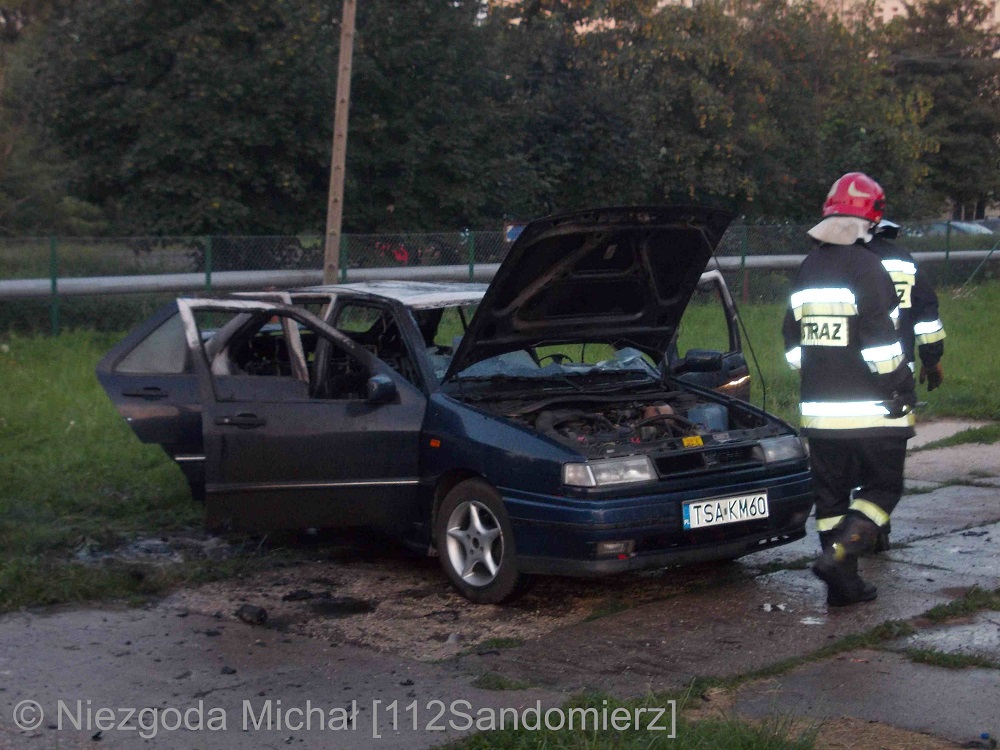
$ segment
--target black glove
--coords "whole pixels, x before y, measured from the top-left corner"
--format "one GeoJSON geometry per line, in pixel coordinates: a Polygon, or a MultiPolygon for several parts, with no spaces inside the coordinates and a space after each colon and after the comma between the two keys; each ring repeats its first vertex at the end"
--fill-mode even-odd
{"type": "Polygon", "coordinates": [[[917,401],[915,390],[894,393],[891,399],[885,401],[884,404],[889,413],[889,417],[895,419],[901,418],[912,411],[917,401]]]}
{"type": "Polygon", "coordinates": [[[926,380],[928,393],[936,388],[941,386],[943,382],[943,369],[941,363],[939,362],[933,365],[922,364],[919,376],[919,381],[922,385],[926,380]]]}

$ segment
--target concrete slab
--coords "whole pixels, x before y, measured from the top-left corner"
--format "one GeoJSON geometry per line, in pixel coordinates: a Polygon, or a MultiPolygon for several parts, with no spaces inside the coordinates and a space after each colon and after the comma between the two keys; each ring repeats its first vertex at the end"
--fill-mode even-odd
{"type": "Polygon", "coordinates": [[[907,478],[943,482],[951,482],[955,481],[974,482],[984,478],[1000,476],[1000,443],[990,444],[977,444],[973,443],[912,453],[907,456],[905,470],[907,478]]]}
{"type": "MultiPolygon", "coordinates": [[[[203,750],[222,748],[274,747],[288,743],[310,747],[393,748],[428,748],[454,739],[462,733],[448,728],[449,713],[439,722],[447,731],[425,731],[436,710],[430,703],[437,698],[446,708],[455,700],[468,700],[467,710],[534,707],[539,700],[544,708],[562,705],[566,695],[544,690],[495,691],[472,688],[470,675],[434,665],[348,646],[332,647],[324,642],[227,620],[168,611],[162,607],[146,610],[81,610],[42,616],[19,614],[0,618],[0,747],[59,748],[94,747],[95,728],[77,731],[63,718],[63,729],[55,729],[59,699],[74,708],[77,700],[92,708],[179,708],[182,712],[202,705],[206,723],[215,707],[227,717],[226,731],[160,731],[156,739],[162,747],[197,747],[203,750]],[[286,712],[310,703],[326,712],[351,708],[355,700],[359,712],[355,730],[320,728],[324,722],[315,716],[311,730],[294,728],[298,717],[286,712]],[[46,716],[38,730],[22,733],[11,723],[14,707],[24,700],[38,701],[46,716]],[[271,728],[243,730],[245,700],[258,720],[271,700],[271,728]],[[398,700],[399,731],[393,732],[387,706],[398,700]],[[292,728],[276,726],[279,707],[292,721],[292,728]],[[417,730],[412,729],[412,715],[402,709],[416,701],[417,730]]],[[[100,747],[118,748],[138,746],[137,731],[103,731],[100,747]]]]}
{"type": "Polygon", "coordinates": [[[892,515],[892,542],[904,543],[974,527],[1000,522],[1000,490],[992,487],[976,487],[961,485],[952,485],[939,488],[927,493],[904,495],[892,515]]]}
{"type": "Polygon", "coordinates": [[[908,441],[908,447],[912,449],[921,447],[929,443],[946,438],[966,430],[985,426],[992,423],[986,421],[943,419],[926,422],[919,422],[916,426],[916,436],[908,441]]]}
{"type": "Polygon", "coordinates": [[[886,556],[889,561],[896,561],[927,570],[960,572],[969,576],[994,581],[988,588],[995,588],[1000,579],[1000,556],[997,543],[1000,538],[1000,524],[992,524],[933,538],[923,539],[909,547],[900,549],[893,548],[886,556]]]}
{"type": "MultiPolygon", "coordinates": [[[[374,700],[408,706],[416,699],[423,720],[430,700],[467,700],[472,710],[561,705],[568,691],[595,688],[625,696],[685,687],[694,677],[728,677],[766,668],[786,659],[808,655],[837,639],[891,620],[911,618],[973,586],[996,587],[1000,569],[1000,476],[976,477],[981,486],[941,486],[960,472],[984,475],[989,456],[996,475],[1000,475],[999,446],[962,446],[914,454],[908,463],[909,486],[930,491],[906,496],[894,515],[894,542],[910,545],[861,564],[865,576],[880,587],[879,599],[861,606],[827,611],[824,586],[802,568],[761,574],[772,566],[814,557],[818,550],[814,530],[801,542],[746,558],[735,565],[648,572],[657,585],[637,589],[608,581],[607,590],[628,610],[558,628],[517,648],[465,655],[445,664],[426,663],[346,645],[333,646],[328,639],[281,632],[161,606],[143,610],[92,610],[0,617],[0,749],[93,747],[92,731],[38,730],[20,733],[10,722],[13,707],[23,700],[37,700],[51,717],[57,701],[90,701],[92,707],[204,707],[222,709],[233,731],[159,734],[164,747],[197,746],[206,750],[245,746],[243,700],[259,713],[269,699],[289,708],[306,708],[308,700],[328,711],[358,704],[358,730],[326,737],[296,730],[254,730],[253,745],[303,744],[357,747],[426,748],[451,740],[458,732],[406,731],[373,737],[374,700]],[[488,672],[547,688],[491,691],[472,688],[473,677],[488,672]],[[987,448],[986,456],[969,461],[969,448],[987,448]]],[[[882,697],[880,680],[896,683],[923,679],[913,664],[892,662],[867,677],[868,692],[855,700],[869,711],[855,714],[910,728],[965,738],[1000,728],[987,726],[981,708],[997,687],[985,676],[975,677],[967,710],[956,706],[950,724],[927,723],[930,709],[915,710],[899,684],[882,697]]],[[[846,676],[835,670],[789,683],[783,713],[792,712],[798,689],[829,692],[832,709],[842,714],[852,691],[840,692],[846,676]]],[[[547,581],[537,589],[552,592],[534,616],[549,616],[567,606],[557,594],[579,583],[547,581]]],[[[136,735],[111,731],[100,737],[104,747],[132,747],[136,735]]],[[[966,639],[977,648],[992,649],[986,622],[966,639]]],[[[934,424],[936,432],[920,431],[929,441],[943,429],[959,430],[969,426],[934,424]]],[[[964,631],[953,631],[944,643],[961,643],[964,631]]],[[[935,682],[951,701],[950,682],[935,682]]],[[[916,702],[931,697],[917,684],[916,702]]]]}
{"type": "Polygon", "coordinates": [[[948,570],[932,570],[893,560],[874,559],[862,562],[865,576],[880,587],[877,601],[845,609],[827,609],[824,586],[807,570],[786,570],[677,597],[579,624],[528,643],[517,649],[483,657],[469,656],[458,659],[462,668],[492,670],[512,679],[574,691],[596,689],[624,696],[683,688],[696,677],[728,677],[759,670],[789,658],[805,656],[843,636],[866,630],[888,620],[909,619],[951,599],[970,585],[991,585],[996,580],[948,570]]]}
{"type": "Polygon", "coordinates": [[[819,720],[843,716],[881,722],[918,732],[932,733],[971,748],[964,743],[977,741],[983,732],[996,737],[1000,731],[1000,714],[997,710],[997,696],[1000,689],[1000,671],[988,669],[949,670],[913,663],[899,653],[857,651],[828,660],[807,664],[779,677],[746,685],[737,692],[734,712],[749,717],[804,715],[819,720]]]}
{"type": "Polygon", "coordinates": [[[1000,612],[989,611],[978,613],[967,622],[959,623],[950,623],[937,627],[923,629],[913,635],[894,642],[887,647],[893,649],[901,650],[910,649],[924,649],[938,651],[949,654],[980,657],[1000,666],[1000,612]]]}

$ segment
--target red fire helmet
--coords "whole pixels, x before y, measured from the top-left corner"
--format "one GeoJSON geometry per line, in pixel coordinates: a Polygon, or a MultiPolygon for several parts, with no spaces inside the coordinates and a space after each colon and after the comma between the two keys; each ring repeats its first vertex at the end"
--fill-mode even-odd
{"type": "Polygon", "coordinates": [[[823,205],[823,217],[836,216],[854,216],[876,223],[882,219],[885,208],[885,193],[881,186],[873,179],[861,172],[852,172],[842,176],[833,184],[823,205]]]}

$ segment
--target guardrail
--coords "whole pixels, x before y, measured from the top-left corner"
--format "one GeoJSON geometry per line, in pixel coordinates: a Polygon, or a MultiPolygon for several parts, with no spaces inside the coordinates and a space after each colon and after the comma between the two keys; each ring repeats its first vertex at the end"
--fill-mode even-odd
{"type": "MultiPolygon", "coordinates": [[[[61,326],[60,300],[67,298],[102,297],[164,293],[175,294],[198,292],[217,293],[266,289],[287,289],[322,284],[322,270],[310,270],[273,270],[197,272],[120,276],[60,277],[0,280],[0,302],[24,300],[45,300],[49,301],[51,333],[57,334],[61,326]]],[[[490,281],[499,267],[499,263],[344,268],[341,283],[384,280],[440,281],[490,281]]],[[[797,268],[805,256],[800,254],[775,255],[730,255],[713,257],[707,268],[727,272],[740,272],[743,277],[743,300],[747,300],[749,271],[789,271],[797,268]]],[[[938,251],[913,253],[919,263],[979,263],[969,280],[988,262],[1000,260],[1000,254],[992,250],[938,251]]]]}
{"type": "MultiPolygon", "coordinates": [[[[45,299],[55,296],[59,297],[153,293],[175,293],[201,291],[223,292],[277,287],[284,289],[322,284],[322,270],[273,270],[269,271],[225,271],[212,273],[209,281],[203,273],[158,274],[153,275],[59,278],[54,282],[48,278],[0,280],[0,301],[22,299],[45,299]]],[[[500,267],[498,263],[466,265],[360,268],[349,268],[342,278],[346,282],[386,280],[441,281],[489,281],[500,267]]],[[[748,257],[726,256],[713,258],[708,267],[722,271],[795,269],[801,264],[805,255],[761,255],[748,257]]],[[[914,257],[920,263],[985,261],[992,255],[992,251],[915,252],[914,257]]]]}

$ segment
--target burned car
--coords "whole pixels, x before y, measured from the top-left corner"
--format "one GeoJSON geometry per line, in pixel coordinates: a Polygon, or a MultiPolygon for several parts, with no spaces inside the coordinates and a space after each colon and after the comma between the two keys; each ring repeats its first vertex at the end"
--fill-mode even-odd
{"type": "Polygon", "coordinates": [[[283,528],[366,526],[391,535],[420,551],[436,550],[451,581],[468,599],[495,604],[518,594],[529,574],[596,575],[703,560],[728,559],[801,538],[813,498],[804,445],[789,425],[744,401],[750,384],[730,298],[718,271],[702,274],[731,216],[705,207],[595,209],[541,220],[524,227],[490,285],[377,281],[219,299],[181,299],[149,319],[104,358],[97,369],[101,384],[141,440],[160,444],[184,471],[195,495],[204,498],[208,525],[262,531],[283,528]],[[724,326],[718,348],[696,347],[679,356],[684,341],[700,342],[699,321],[712,309],[690,303],[698,289],[711,291],[722,305],[724,326]]]}

